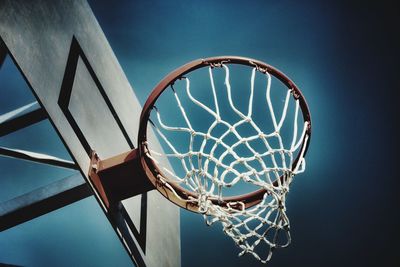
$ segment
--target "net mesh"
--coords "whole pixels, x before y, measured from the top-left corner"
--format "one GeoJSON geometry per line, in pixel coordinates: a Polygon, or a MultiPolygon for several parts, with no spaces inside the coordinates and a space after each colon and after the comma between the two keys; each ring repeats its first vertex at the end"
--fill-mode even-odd
{"type": "Polygon", "coordinates": [[[197,197],[186,200],[198,205],[198,212],[203,214],[208,225],[218,222],[222,224],[223,230],[235,243],[241,249],[240,256],[247,253],[252,255],[263,263],[269,261],[275,248],[288,246],[291,240],[289,228],[289,220],[286,214],[286,196],[294,175],[303,172],[305,168],[304,154],[308,138],[307,132],[308,122],[298,123],[299,100],[293,97],[294,92],[292,88],[287,88],[282,111],[278,119],[271,101],[271,75],[266,71],[255,66],[251,71],[250,84],[250,92],[248,101],[247,112],[242,112],[235,106],[232,96],[232,88],[230,80],[230,68],[225,64],[221,64],[217,67],[224,69],[224,85],[230,109],[240,118],[234,122],[225,120],[221,114],[213,71],[216,67],[211,65],[208,69],[209,82],[212,92],[213,109],[193,96],[191,90],[191,80],[187,77],[182,77],[186,96],[191,102],[211,116],[212,120],[207,130],[200,130],[195,128],[177,90],[171,85],[172,93],[184,122],[184,126],[174,126],[164,122],[160,110],[155,106],[153,110],[155,114],[149,121],[165,146],[165,154],[148,147],[146,155],[156,162],[164,174],[159,176],[160,181],[179,197],[179,195],[168,182],[172,181],[195,193],[197,197]],[[266,76],[265,94],[264,95],[273,126],[273,131],[265,133],[256,123],[253,119],[253,105],[255,94],[255,82],[256,72],[266,76]],[[220,205],[211,199],[218,199],[222,204],[224,192],[238,184],[249,184],[266,190],[261,202],[247,209],[243,202],[230,202],[225,205],[220,205]],[[280,132],[286,118],[290,99],[294,99],[294,113],[292,125],[291,140],[286,147],[280,132]],[[171,140],[167,132],[177,132],[187,134],[189,141],[187,146],[184,150],[177,147],[177,140],[171,140]],[[161,156],[177,161],[173,170],[159,160],[161,156]],[[244,136],[238,129],[244,125],[252,127],[254,134],[244,136]],[[264,149],[261,153],[254,147],[254,140],[260,141],[264,149]],[[213,130],[222,125],[225,130],[215,135],[213,130]],[[244,155],[239,148],[244,146],[250,153],[244,155]],[[235,141],[230,143],[226,141],[228,135],[234,137],[235,141]],[[199,146],[195,145],[195,138],[202,140],[199,146]],[[178,176],[176,168],[183,170],[178,176]],[[293,157],[298,154],[298,161],[293,157]],[[230,161],[225,161],[229,157],[230,161]]]}

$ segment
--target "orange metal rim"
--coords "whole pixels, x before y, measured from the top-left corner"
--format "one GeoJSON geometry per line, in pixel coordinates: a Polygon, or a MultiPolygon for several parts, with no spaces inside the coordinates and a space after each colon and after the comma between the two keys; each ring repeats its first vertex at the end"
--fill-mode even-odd
{"type": "MultiPolygon", "coordinates": [[[[239,64],[257,68],[260,72],[267,72],[278,79],[293,91],[293,96],[298,99],[303,116],[303,120],[309,124],[306,133],[308,137],[308,141],[305,145],[305,137],[303,140],[302,147],[306,145],[303,157],[307,151],[311,134],[311,117],[309,109],[305,99],[303,95],[295,83],[279,70],[263,62],[249,58],[233,56],[221,56],[195,60],[184,65],[169,74],[155,87],[144,105],[140,118],[140,123],[138,137],[138,143],[140,162],[146,175],[159,192],[172,202],[182,207],[195,212],[199,211],[196,202],[192,200],[197,198],[197,193],[189,191],[173,181],[168,181],[168,184],[173,188],[174,192],[157,178],[160,175],[168,180],[162,173],[155,162],[146,155],[147,127],[150,114],[159,96],[172,84],[186,74],[202,67],[217,67],[221,64],[239,64]]],[[[243,195],[226,197],[221,201],[215,198],[210,200],[216,205],[225,206],[229,203],[241,202],[248,208],[258,204],[263,198],[265,193],[269,193],[264,189],[260,189],[243,195]]],[[[300,153],[298,153],[294,161],[294,166],[300,158],[300,153]]]]}

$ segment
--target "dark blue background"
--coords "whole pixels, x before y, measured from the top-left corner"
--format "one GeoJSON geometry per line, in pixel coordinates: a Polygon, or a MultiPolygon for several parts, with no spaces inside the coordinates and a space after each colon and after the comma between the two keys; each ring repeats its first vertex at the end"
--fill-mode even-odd
{"type": "MultiPolygon", "coordinates": [[[[289,248],[276,251],[270,266],[400,266],[398,238],[400,222],[398,218],[399,200],[397,189],[399,136],[398,126],[399,52],[400,47],[398,22],[400,11],[393,2],[385,1],[216,1],[122,1],[116,2],[91,0],[90,4],[116,55],[141,102],[144,102],[152,88],[171,70],[193,59],[218,55],[240,55],[259,59],[279,68],[295,81],[306,97],[311,110],[313,122],[313,134],[307,160],[307,171],[295,178],[288,200],[288,214],[291,220],[293,242],[289,248]]],[[[218,227],[207,228],[200,217],[182,210],[182,266],[259,266],[250,256],[236,258],[237,249],[230,240],[221,233],[218,227]]],[[[115,239],[107,249],[97,244],[98,250],[91,250],[85,255],[90,240],[79,241],[79,232],[86,233],[87,239],[97,237],[87,233],[89,227],[73,226],[70,231],[76,236],[73,250],[67,262],[83,266],[110,266],[104,259],[119,266],[130,263],[115,239]]],[[[0,261],[18,263],[16,259],[26,257],[17,247],[24,242],[24,232],[19,233],[21,240],[15,247],[12,256],[1,252],[8,241],[17,235],[15,231],[0,233],[0,261]]],[[[60,251],[51,262],[61,266],[66,256],[61,245],[60,251]]],[[[96,226],[109,236],[113,234],[104,221],[96,226]]],[[[43,265],[49,262],[44,255],[43,265]]],[[[40,260],[31,261],[40,266],[40,260]]]]}

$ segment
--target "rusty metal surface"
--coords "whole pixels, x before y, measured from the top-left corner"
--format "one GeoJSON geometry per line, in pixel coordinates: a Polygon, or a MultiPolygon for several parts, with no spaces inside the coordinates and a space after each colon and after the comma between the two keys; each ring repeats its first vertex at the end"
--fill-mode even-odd
{"type": "Polygon", "coordinates": [[[145,193],[151,190],[155,189],[141,169],[140,160],[137,148],[133,150],[129,151],[107,159],[101,160],[95,152],[92,153],[91,167],[89,172],[89,176],[108,209],[119,201],[145,193]]]}

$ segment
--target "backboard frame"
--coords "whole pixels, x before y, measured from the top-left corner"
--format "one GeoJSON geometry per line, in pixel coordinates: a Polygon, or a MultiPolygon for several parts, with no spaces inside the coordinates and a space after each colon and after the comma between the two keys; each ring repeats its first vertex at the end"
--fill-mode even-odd
{"type": "MultiPolygon", "coordinates": [[[[0,34],[3,44],[2,49],[6,49],[54,128],[73,159],[80,168],[81,174],[89,185],[88,171],[90,164],[90,154],[93,149],[103,156],[109,156],[133,148],[137,131],[138,111],[141,107],[134,93],[89,6],[85,0],[69,2],[44,0],[33,3],[18,0],[1,2],[0,15],[0,34]],[[89,119],[77,121],[76,112],[70,105],[81,108],[76,102],[79,97],[76,88],[88,84],[92,91],[97,90],[99,96],[108,108],[106,115],[114,120],[119,133],[115,140],[109,137],[114,135],[112,130],[106,133],[109,143],[114,143],[109,149],[97,146],[98,142],[87,137],[87,129],[81,130],[82,122],[87,123],[92,115],[102,117],[104,110],[100,108],[99,114],[87,114],[89,119]]],[[[140,209],[134,212],[139,217],[135,223],[126,207],[133,207],[129,201],[119,202],[111,208],[105,207],[91,184],[92,191],[129,255],[137,266],[180,265],[179,209],[154,192],[145,193],[135,201],[140,209]],[[160,224],[167,224],[171,232],[159,232],[160,224]]],[[[97,101],[88,96],[81,102],[91,104],[97,101]]],[[[104,121],[106,126],[111,121],[104,121]]],[[[99,137],[103,132],[99,131],[99,137]]]]}

